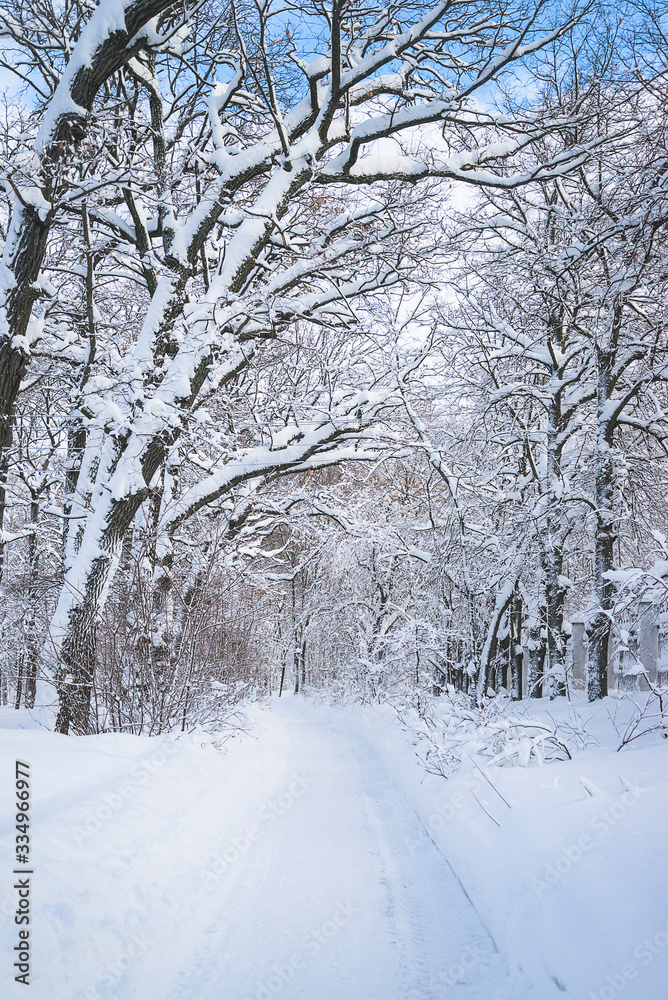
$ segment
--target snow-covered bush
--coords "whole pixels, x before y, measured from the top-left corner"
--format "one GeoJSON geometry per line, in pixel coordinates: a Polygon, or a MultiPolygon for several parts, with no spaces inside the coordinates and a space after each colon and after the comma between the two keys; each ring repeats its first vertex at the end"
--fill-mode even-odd
{"type": "Polygon", "coordinates": [[[486,766],[527,766],[557,760],[570,759],[593,742],[595,737],[588,733],[578,713],[574,709],[568,719],[558,721],[532,718],[530,714],[504,696],[497,696],[479,708],[471,707],[469,699],[451,690],[420,717],[412,713],[401,713],[402,724],[413,742],[416,754],[428,771],[449,779],[467,759],[484,761],[486,766]]]}

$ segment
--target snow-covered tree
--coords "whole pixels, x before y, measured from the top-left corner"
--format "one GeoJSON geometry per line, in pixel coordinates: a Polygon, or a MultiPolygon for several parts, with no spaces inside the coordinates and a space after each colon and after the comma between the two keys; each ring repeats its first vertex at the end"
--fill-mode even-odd
{"type": "MultiPolygon", "coordinates": [[[[585,112],[578,127],[591,141],[597,134],[602,142],[587,163],[569,175],[510,192],[489,190],[461,220],[461,232],[470,249],[455,281],[457,300],[445,319],[459,376],[457,395],[471,401],[488,426],[485,438],[490,455],[485,486],[495,485],[496,497],[510,513],[509,576],[499,591],[499,611],[505,611],[515,584],[518,552],[530,611],[529,659],[530,687],[535,690],[545,660],[550,676],[563,676],[565,657],[564,614],[569,582],[563,575],[569,537],[571,565],[587,578],[592,593],[588,615],[589,695],[594,699],[607,694],[608,644],[614,598],[615,547],[620,545],[631,507],[643,519],[632,499],[643,448],[660,455],[666,438],[664,399],[666,374],[664,284],[666,196],[662,179],[666,161],[664,109],[653,90],[638,80],[602,81],[599,75],[586,89],[572,71],[569,91],[585,112]],[[592,549],[590,567],[577,556],[592,549]]],[[[545,139],[547,148],[557,142],[566,147],[578,137],[568,126],[545,139]]],[[[552,66],[550,100],[565,100],[552,66]]]]}
{"type": "MultiPolygon", "coordinates": [[[[5,66],[23,79],[34,103],[30,128],[17,137],[4,173],[12,212],[4,251],[0,359],[0,454],[9,454],[16,398],[36,344],[81,365],[69,474],[67,574],[46,646],[41,705],[59,704],[58,728],[86,730],[95,665],[96,625],[128,530],[140,508],[161,485],[184,433],[198,426],[207,437],[207,406],[224,400],[267,347],[291,336],[299,322],[343,331],[360,322],[365,300],[377,290],[416,276],[423,260],[434,253],[402,209],[401,185],[441,178],[509,185],[562,171],[584,160],[587,150],[575,146],[553,160],[513,168],[513,156],[536,145],[565,114],[561,108],[549,119],[526,108],[512,118],[476,101],[504,71],[568,29],[573,21],[545,5],[502,4],[492,13],[484,3],[320,4],[171,5],[163,0],[103,1],[96,7],[68,5],[62,25],[47,5],[37,5],[36,21],[19,2],[4,8],[1,28],[8,42],[5,66]],[[85,321],[76,331],[51,320],[50,299],[59,294],[46,265],[50,244],[63,231],[80,249],[80,261],[71,269],[85,280],[85,321]],[[114,310],[117,299],[128,301],[126,327],[114,310]],[[102,309],[101,281],[110,292],[111,303],[102,309]],[[113,378],[96,366],[112,360],[113,378]]],[[[170,497],[164,532],[244,482],[356,454],[355,441],[393,399],[402,372],[388,380],[320,387],[299,412],[288,412],[250,447],[218,448],[217,456],[177,498],[170,497]]],[[[9,470],[1,457],[0,476],[4,490],[9,470]]]]}

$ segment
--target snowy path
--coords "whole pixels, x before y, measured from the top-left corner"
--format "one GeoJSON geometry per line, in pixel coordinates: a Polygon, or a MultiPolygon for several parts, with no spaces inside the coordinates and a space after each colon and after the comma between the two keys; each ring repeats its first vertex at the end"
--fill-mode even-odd
{"type": "MultiPolygon", "coordinates": [[[[148,739],[114,734],[84,738],[65,738],[34,729],[15,734],[0,726],[1,774],[9,780],[15,753],[30,761],[33,786],[34,889],[32,931],[35,950],[30,988],[32,1000],[485,1000],[546,1000],[523,980],[511,976],[457,879],[351,716],[321,711],[302,699],[284,698],[263,709],[251,708],[253,727],[246,735],[230,740],[222,754],[198,740],[148,739]]],[[[16,937],[12,914],[15,892],[6,884],[0,907],[0,953],[11,956],[16,937]]],[[[7,849],[13,836],[10,787],[1,798],[7,808],[0,818],[0,848],[7,849]]],[[[0,971],[0,995],[12,998],[24,995],[8,962],[0,971]]]]}
{"type": "MultiPolygon", "coordinates": [[[[149,738],[118,734],[66,738],[31,726],[27,713],[0,709],[0,956],[0,996],[12,1000],[25,995],[11,963],[17,943],[17,890],[11,870],[16,820],[13,784],[16,758],[29,763],[31,779],[31,999],[36,1000],[568,1000],[604,1000],[621,992],[627,1000],[668,999],[668,926],[665,831],[668,826],[667,741],[624,754],[600,748],[548,767],[499,769],[492,783],[474,792],[470,773],[444,779],[424,773],[389,712],[317,706],[305,699],[284,698],[267,706],[248,705],[249,731],[228,740],[221,754],[203,733],[149,738]],[[509,971],[448,864],[427,834],[428,826],[511,956],[509,971]]],[[[600,705],[600,721],[615,705],[600,705]]]]}
{"type": "MultiPolygon", "coordinates": [[[[264,1000],[276,996],[291,1000],[520,1000],[526,995],[520,984],[510,982],[505,966],[462,888],[402,795],[384,774],[380,762],[364,740],[350,730],[337,732],[321,725],[305,705],[286,698],[275,705],[263,736],[266,769],[274,774],[274,788],[262,806],[252,801],[245,815],[236,814],[234,828],[199,877],[204,889],[217,900],[201,940],[190,955],[182,953],[172,987],[159,995],[166,1000],[264,1000]]],[[[150,997],[160,970],[148,961],[142,996],[150,997]]],[[[227,820],[236,803],[226,803],[227,820]]]]}

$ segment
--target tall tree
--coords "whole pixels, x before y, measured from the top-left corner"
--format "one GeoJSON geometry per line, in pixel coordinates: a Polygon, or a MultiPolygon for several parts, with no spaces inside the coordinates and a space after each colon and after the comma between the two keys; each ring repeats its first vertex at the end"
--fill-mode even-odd
{"type": "MultiPolygon", "coordinates": [[[[288,335],[299,320],[342,330],[358,320],[352,302],[409,277],[422,250],[416,236],[412,254],[391,184],[440,178],[511,185],[560,172],[585,160],[587,150],[576,146],[548,161],[512,170],[513,156],[536,145],[564,114],[506,116],[483,109],[471,99],[513,65],[572,27],[573,19],[552,26],[549,6],[503,3],[493,15],[483,2],[406,3],[382,7],[370,4],[301,5],[289,13],[264,1],[242,7],[171,6],[162,0],[103,1],[88,18],[72,7],[74,44],[51,23],[47,48],[36,40],[20,4],[5,14],[3,25],[13,53],[7,68],[17,68],[39,96],[38,131],[7,171],[12,208],[0,293],[0,480],[5,483],[15,400],[36,339],[46,336],[36,300],[50,292],[42,270],[49,238],[72,218],[82,219],[84,254],[98,243],[116,264],[120,280],[140,288],[142,328],[123,343],[123,372],[114,386],[85,374],[85,436],[75,433],[71,519],[77,521],[63,588],[45,649],[45,675],[37,698],[43,707],[58,705],[57,728],[87,731],[95,665],[96,623],[118,561],[123,539],[139,509],[164,479],[165,467],[183,434],[211,400],[228,392],[268,344],[288,335]],[[429,125],[444,135],[435,148],[413,141],[417,129],[429,125]],[[347,206],[332,215],[326,190],[347,190],[347,206]],[[321,28],[324,38],[316,58],[306,59],[321,28]]],[[[245,481],[320,461],[324,452],[352,455],[343,445],[373,422],[394,392],[387,384],[370,395],[368,385],[313,400],[310,416],[287,420],[249,453],[228,455],[181,496],[171,523],[178,523],[245,481]]],[[[88,352],[101,350],[89,329],[88,352]]]]}

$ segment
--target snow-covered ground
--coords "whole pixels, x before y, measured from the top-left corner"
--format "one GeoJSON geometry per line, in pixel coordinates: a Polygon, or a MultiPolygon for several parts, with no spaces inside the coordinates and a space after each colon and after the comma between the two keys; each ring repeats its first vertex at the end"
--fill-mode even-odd
{"type": "MultiPolygon", "coordinates": [[[[357,722],[421,818],[424,828],[421,843],[433,840],[447,858],[512,968],[521,968],[542,996],[586,1000],[668,1000],[668,745],[662,735],[654,733],[616,752],[636,712],[634,702],[609,698],[593,706],[583,702],[573,708],[565,699],[522,706],[522,711],[532,719],[578,727],[582,721],[594,742],[571,760],[527,767],[489,767],[481,757],[463,755],[466,762],[450,780],[424,772],[405,750],[387,711],[357,711],[357,722]]],[[[653,723],[640,723],[637,732],[653,723]]]]}
{"type": "MultiPolygon", "coordinates": [[[[12,956],[19,929],[14,922],[14,759],[30,762],[32,783],[31,986],[33,1000],[257,1000],[553,1000],[668,999],[668,749],[663,741],[618,753],[598,746],[566,762],[519,768],[462,767],[451,779],[425,774],[390,711],[325,706],[286,697],[248,709],[248,728],[219,746],[208,736],[145,738],[128,736],[62,737],[32,727],[25,714],[4,710],[0,720],[1,791],[0,990],[3,997],[23,996],[24,986],[13,981],[12,956]]],[[[603,742],[615,743],[604,724],[605,705],[595,707],[603,742]]]]}

